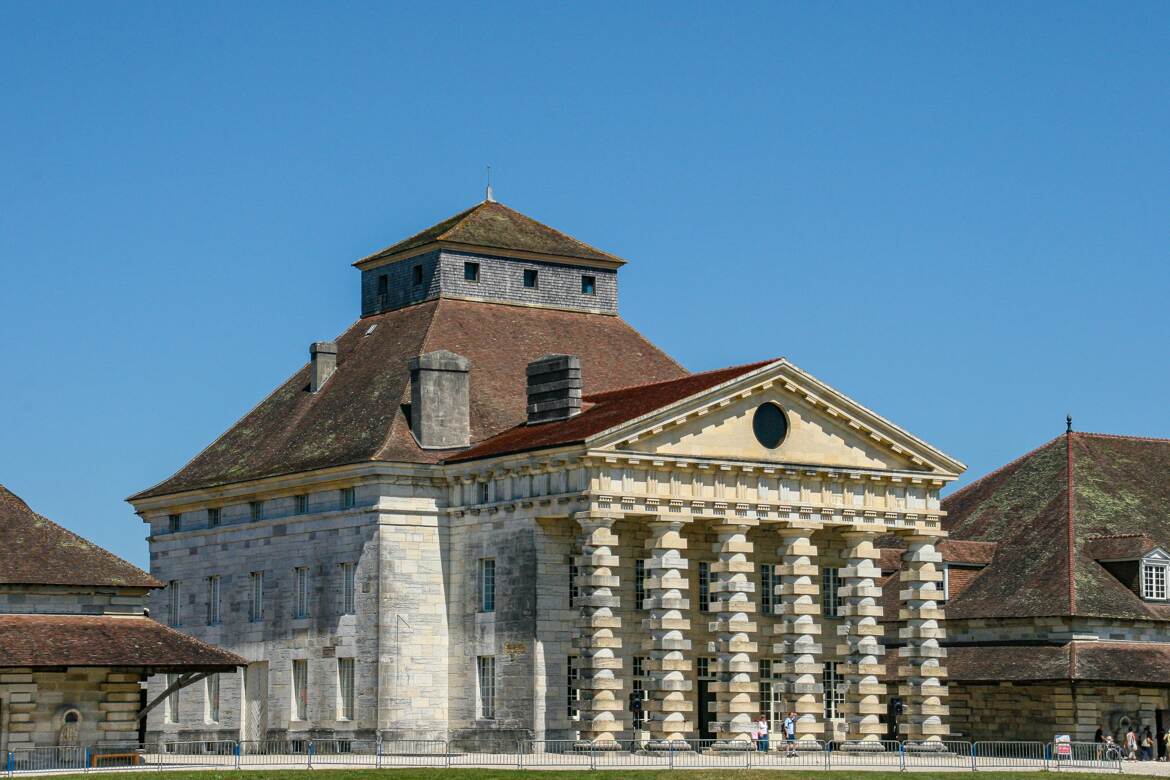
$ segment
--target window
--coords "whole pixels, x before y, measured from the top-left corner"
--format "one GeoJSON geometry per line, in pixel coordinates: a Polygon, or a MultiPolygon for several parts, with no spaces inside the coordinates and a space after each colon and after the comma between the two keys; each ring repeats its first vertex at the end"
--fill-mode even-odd
{"type": "Polygon", "coordinates": [[[945,606],[945,604],[949,599],[949,573],[950,567],[944,563],[942,567],[943,574],[942,589],[942,598],[938,605],[940,607],[945,606]]]}
{"type": "Polygon", "coordinates": [[[253,501],[249,503],[250,511],[250,517],[252,521],[259,521],[263,519],[264,513],[264,501],[253,501]]]}
{"type": "Polygon", "coordinates": [[[339,693],[338,710],[338,718],[342,720],[353,720],[355,708],[355,670],[353,658],[338,658],[338,689],[339,693]]]}
{"type": "Polygon", "coordinates": [[[523,272],[523,286],[526,288],[538,288],[538,271],[531,269],[525,269],[523,272]]]}
{"type": "Polygon", "coordinates": [[[250,591],[249,618],[250,622],[261,622],[263,619],[263,572],[252,572],[250,575],[250,591]]]}
{"type": "Polygon", "coordinates": [[[479,656],[477,660],[477,717],[481,719],[495,719],[494,705],[495,693],[495,659],[491,656],[479,656]]]}
{"type": "Polygon", "coordinates": [[[479,611],[487,613],[494,612],[495,600],[495,560],[491,558],[484,558],[479,560],[479,611]]]}
{"type": "Polygon", "coordinates": [[[209,528],[215,528],[220,526],[221,522],[221,512],[220,508],[209,508],[207,511],[207,523],[209,528]]]}
{"type": "Polygon", "coordinates": [[[220,595],[221,581],[219,575],[214,575],[207,578],[207,625],[212,626],[220,624],[221,620],[220,605],[220,595]]]}
{"type": "MultiPolygon", "coordinates": [[[[164,701],[164,720],[168,723],[179,723],[179,695],[177,690],[166,697],[164,701]]],[[[179,681],[179,675],[175,674],[167,674],[165,680],[168,689],[179,681]]]]}
{"type": "Polygon", "coordinates": [[[587,275],[583,275],[581,279],[581,293],[587,295],[595,295],[596,289],[596,280],[594,276],[587,275]]]}
{"type": "MultiPolygon", "coordinates": [[[[631,689],[633,698],[646,702],[648,698],[648,693],[645,689],[644,657],[632,657],[632,685],[631,689]]],[[[632,720],[633,729],[644,729],[646,718],[644,704],[641,709],[635,711],[632,720]]]]}
{"type": "Polygon", "coordinates": [[[205,678],[205,721],[209,723],[218,723],[220,719],[220,694],[219,675],[212,674],[205,678]]]}
{"type": "Polygon", "coordinates": [[[356,488],[350,487],[340,489],[340,508],[344,510],[354,508],[356,500],[355,489],[356,488]]]}
{"type": "Polygon", "coordinates": [[[178,532],[182,530],[182,514],[170,514],[168,517],[169,532],[178,532]]]}
{"type": "Polygon", "coordinates": [[[473,262],[464,262],[464,280],[472,282],[478,282],[480,277],[480,268],[479,263],[473,262]]]}
{"type": "Polygon", "coordinates": [[[576,603],[580,596],[580,588],[577,584],[577,578],[579,574],[579,569],[577,565],[571,562],[569,565],[569,607],[572,608],[576,606],[576,603]]]}
{"type": "Polygon", "coordinates": [[[578,705],[580,698],[580,692],[577,686],[577,683],[580,677],[576,657],[572,656],[567,656],[567,715],[570,721],[578,720],[580,716],[578,705]]]}
{"type": "Polygon", "coordinates": [[[182,625],[181,616],[181,583],[177,580],[172,580],[168,585],[170,597],[170,604],[169,625],[173,627],[178,627],[182,625]]]}
{"type": "Polygon", "coordinates": [[[309,567],[298,567],[294,569],[294,584],[295,602],[294,617],[298,619],[308,618],[309,614],[309,567]]]}
{"type": "Polygon", "coordinates": [[[760,601],[761,613],[771,617],[774,613],[775,577],[775,566],[771,564],[759,565],[760,589],[760,601]]]}
{"type": "Polygon", "coordinates": [[[384,274],[378,275],[377,290],[378,295],[384,295],[388,294],[388,275],[384,274]]]}
{"type": "Polygon", "coordinates": [[[478,502],[482,504],[489,502],[489,483],[485,481],[477,482],[478,488],[478,502]]]}
{"type": "Polygon", "coordinates": [[[303,494],[294,496],[294,508],[295,514],[308,514],[308,496],[303,494]]]}
{"type": "Polygon", "coordinates": [[[824,715],[826,719],[839,718],[840,709],[845,700],[846,688],[835,663],[826,663],[822,673],[824,696],[824,715]]]}
{"type": "Polygon", "coordinates": [[[1142,597],[1146,599],[1163,601],[1167,599],[1167,565],[1159,563],[1154,563],[1143,561],[1141,566],[1142,572],[1142,597]]]}
{"type": "Polygon", "coordinates": [[[699,612],[709,612],[710,600],[710,563],[703,560],[698,563],[698,584],[699,612]]]}
{"type": "Polygon", "coordinates": [[[838,617],[841,600],[837,595],[840,583],[839,570],[834,568],[824,568],[822,572],[822,612],[825,617],[838,617]]]}
{"type": "Polygon", "coordinates": [[[771,732],[781,729],[788,710],[783,697],[784,686],[780,681],[782,676],[773,672],[775,661],[771,659],[760,659],[759,664],[760,690],[760,706],[768,721],[771,732]]]}
{"type": "Polygon", "coordinates": [[[341,563],[342,585],[342,614],[349,615],[356,614],[356,565],[353,563],[341,563]]]}
{"type": "Polygon", "coordinates": [[[635,596],[634,609],[644,609],[643,603],[646,597],[645,588],[646,571],[645,568],[645,561],[638,558],[635,562],[634,580],[635,596]]]}
{"type": "Polygon", "coordinates": [[[696,661],[697,678],[709,680],[714,679],[714,678],[710,670],[710,668],[714,659],[710,657],[699,657],[696,661]]]}
{"type": "Polygon", "coordinates": [[[421,265],[414,265],[412,268],[412,285],[420,285],[423,280],[423,270],[421,265]]]}
{"type": "Polygon", "coordinates": [[[297,659],[292,661],[293,691],[293,712],[292,719],[300,721],[307,720],[307,698],[308,676],[308,665],[307,660],[297,659]]]}

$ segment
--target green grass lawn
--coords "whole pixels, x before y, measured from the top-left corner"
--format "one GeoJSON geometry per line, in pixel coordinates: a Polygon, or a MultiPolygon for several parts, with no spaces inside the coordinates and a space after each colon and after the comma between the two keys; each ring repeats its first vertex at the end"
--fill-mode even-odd
{"type": "MultiPolygon", "coordinates": [[[[314,780],[467,780],[530,780],[543,770],[514,770],[466,768],[446,769],[416,769],[294,770],[275,771],[223,770],[183,772],[119,772],[112,776],[119,778],[162,778],[168,780],[241,780],[241,774],[249,780],[274,780],[297,776],[304,772],[314,780]]],[[[934,774],[926,770],[909,773],[854,771],[726,770],[613,770],[545,771],[552,780],[604,780],[607,776],[613,778],[634,777],[640,780],[728,780],[729,773],[734,780],[844,780],[907,780],[907,776],[930,777],[934,774]]],[[[1046,775],[1036,772],[981,772],[975,775],[980,780],[1037,780],[1046,775]]],[[[1116,773],[1102,774],[1077,773],[1073,776],[1079,780],[1100,780],[1117,777],[1116,773]]],[[[81,780],[85,775],[56,776],[57,780],[81,780]]],[[[938,777],[953,777],[956,772],[937,772],[938,777]]]]}

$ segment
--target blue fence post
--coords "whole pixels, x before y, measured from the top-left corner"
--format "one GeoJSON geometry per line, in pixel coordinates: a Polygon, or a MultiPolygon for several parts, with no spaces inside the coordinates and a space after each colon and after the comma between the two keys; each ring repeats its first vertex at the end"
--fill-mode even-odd
{"type": "Polygon", "coordinates": [[[6,768],[10,777],[14,774],[15,768],[15,754],[13,751],[9,751],[6,756],[6,768]]]}

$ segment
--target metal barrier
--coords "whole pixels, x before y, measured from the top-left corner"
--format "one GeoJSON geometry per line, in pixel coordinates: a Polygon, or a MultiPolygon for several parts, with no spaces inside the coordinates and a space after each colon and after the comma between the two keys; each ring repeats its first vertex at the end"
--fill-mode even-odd
{"type": "Polygon", "coordinates": [[[378,763],[379,742],[372,740],[341,739],[313,739],[309,753],[312,767],[338,767],[345,766],[376,767],[378,763]]]}
{"type": "Polygon", "coordinates": [[[692,739],[673,743],[673,765],[677,768],[747,768],[755,748],[753,742],[749,740],[692,739]]]}
{"type": "Polygon", "coordinates": [[[88,763],[86,748],[70,746],[56,746],[50,747],[16,748],[9,751],[7,764],[9,774],[18,773],[51,772],[69,770],[84,771],[88,763]]]}
{"type": "Polygon", "coordinates": [[[789,743],[781,737],[768,740],[767,750],[760,750],[757,742],[757,750],[750,757],[750,766],[754,768],[827,768],[829,754],[824,743],[816,740],[800,740],[789,743]]]}
{"type": "Polygon", "coordinates": [[[377,767],[447,767],[449,758],[448,742],[441,740],[387,740],[379,743],[376,757],[377,767]]]}
{"type": "Polygon", "coordinates": [[[972,750],[974,769],[1003,768],[1028,769],[1047,768],[1045,757],[1045,744],[1038,742],[979,741],[974,743],[972,750]]]}
{"type": "Polygon", "coordinates": [[[144,746],[142,750],[143,759],[147,763],[156,763],[160,769],[167,768],[206,768],[210,767],[231,768],[236,767],[236,741],[191,741],[162,743],[156,746],[144,746]]]}
{"type": "Polygon", "coordinates": [[[595,746],[592,751],[593,769],[603,769],[619,767],[625,767],[637,769],[648,768],[668,768],[672,766],[672,752],[671,745],[663,743],[632,740],[618,740],[616,749],[595,746]]]}
{"type": "Polygon", "coordinates": [[[1063,742],[1054,742],[1047,746],[1048,768],[1057,770],[1066,769],[1089,769],[1122,772],[1122,750],[1116,745],[1112,751],[1103,743],[1063,742]]]}
{"type": "Polygon", "coordinates": [[[942,740],[940,741],[907,741],[902,744],[903,769],[925,768],[975,769],[972,743],[967,741],[942,740]]]}
{"type": "Polygon", "coordinates": [[[577,740],[527,740],[520,743],[520,754],[518,764],[519,768],[590,768],[594,767],[592,746],[588,743],[577,740]]]}
{"type": "Polygon", "coordinates": [[[903,757],[900,743],[896,741],[882,740],[849,740],[828,742],[828,752],[827,763],[830,768],[844,767],[857,768],[903,768],[903,757]]]}
{"type": "Polygon", "coordinates": [[[311,739],[280,739],[270,740],[240,741],[237,745],[236,766],[240,768],[280,768],[290,766],[311,766],[311,739]]]}

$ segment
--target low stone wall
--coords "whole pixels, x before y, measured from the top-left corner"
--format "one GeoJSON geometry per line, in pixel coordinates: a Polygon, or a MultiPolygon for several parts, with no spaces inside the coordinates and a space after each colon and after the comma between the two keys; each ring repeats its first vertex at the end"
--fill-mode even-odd
{"type": "Polygon", "coordinates": [[[139,706],[140,675],[138,671],[106,667],[71,668],[60,671],[40,671],[29,668],[0,668],[0,716],[3,720],[7,749],[12,750],[25,746],[50,746],[62,744],[62,730],[66,713],[74,709],[78,713],[75,744],[94,744],[137,740],[136,716],[139,706]]]}

